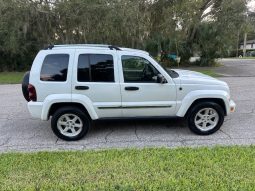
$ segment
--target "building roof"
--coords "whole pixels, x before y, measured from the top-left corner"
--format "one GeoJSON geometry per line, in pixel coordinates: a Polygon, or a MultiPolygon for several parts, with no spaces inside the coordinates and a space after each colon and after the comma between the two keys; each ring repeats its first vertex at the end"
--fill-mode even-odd
{"type": "MultiPolygon", "coordinates": [[[[247,44],[255,44],[255,39],[253,40],[249,40],[248,39],[247,44]]],[[[245,44],[243,43],[243,42],[239,44],[241,45],[245,44]]]]}

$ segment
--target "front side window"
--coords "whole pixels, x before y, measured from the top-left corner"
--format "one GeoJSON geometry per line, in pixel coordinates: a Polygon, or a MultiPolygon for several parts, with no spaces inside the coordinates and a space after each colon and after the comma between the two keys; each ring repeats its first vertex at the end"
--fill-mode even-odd
{"type": "Polygon", "coordinates": [[[79,56],[78,63],[78,71],[77,73],[79,82],[114,82],[114,72],[113,57],[112,55],[102,54],[82,54],[79,56]]]}
{"type": "Polygon", "coordinates": [[[40,80],[43,81],[51,81],[62,82],[66,81],[67,77],[68,67],[69,59],[69,55],[67,54],[52,54],[46,56],[43,62],[40,75],[40,80]]]}
{"type": "Polygon", "coordinates": [[[144,58],[136,56],[122,56],[122,63],[124,79],[124,82],[129,83],[155,83],[157,78],[157,76],[159,73],[155,67],[147,60],[144,58]]]}

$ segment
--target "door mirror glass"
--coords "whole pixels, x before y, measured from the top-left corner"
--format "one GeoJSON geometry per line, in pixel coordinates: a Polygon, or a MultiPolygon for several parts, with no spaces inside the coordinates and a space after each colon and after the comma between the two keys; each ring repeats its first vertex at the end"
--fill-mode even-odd
{"type": "Polygon", "coordinates": [[[163,75],[162,74],[158,74],[157,77],[157,83],[159,83],[163,84],[167,83],[167,81],[163,75]]]}

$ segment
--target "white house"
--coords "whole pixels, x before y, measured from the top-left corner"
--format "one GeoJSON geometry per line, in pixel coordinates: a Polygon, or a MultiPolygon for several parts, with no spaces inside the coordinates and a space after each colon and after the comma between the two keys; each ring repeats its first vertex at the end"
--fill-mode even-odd
{"type": "MultiPolygon", "coordinates": [[[[246,46],[246,50],[248,50],[255,49],[255,39],[253,40],[248,40],[246,46]]],[[[244,48],[244,44],[242,42],[240,45],[240,49],[243,49],[244,48]]]]}

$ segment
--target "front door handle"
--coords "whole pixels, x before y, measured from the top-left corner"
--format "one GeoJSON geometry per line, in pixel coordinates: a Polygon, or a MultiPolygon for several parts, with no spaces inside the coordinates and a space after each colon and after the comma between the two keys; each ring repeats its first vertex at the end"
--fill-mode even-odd
{"type": "Polygon", "coordinates": [[[139,90],[139,87],[125,87],[125,90],[130,91],[135,91],[139,90]]]}
{"type": "Polygon", "coordinates": [[[90,88],[87,86],[75,86],[75,89],[78,90],[88,90],[90,88]]]}

